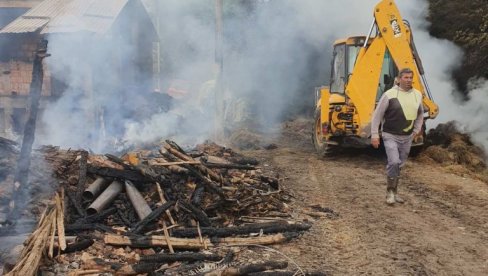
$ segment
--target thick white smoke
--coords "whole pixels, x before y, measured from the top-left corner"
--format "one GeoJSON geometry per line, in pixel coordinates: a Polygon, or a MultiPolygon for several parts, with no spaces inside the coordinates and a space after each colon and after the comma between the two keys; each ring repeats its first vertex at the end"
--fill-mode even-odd
{"type": "Polygon", "coordinates": [[[470,134],[474,142],[486,151],[488,150],[488,126],[483,119],[488,110],[488,80],[484,79],[472,79],[468,87],[469,91],[468,96],[469,100],[465,101],[461,98],[462,93],[458,91],[452,77],[452,71],[461,65],[462,50],[451,42],[431,37],[427,31],[428,23],[425,18],[428,5],[426,0],[417,0],[415,1],[397,1],[404,18],[411,18],[410,23],[412,24],[416,43],[425,67],[426,75],[432,91],[434,99],[440,110],[439,116],[435,120],[428,122],[428,127],[434,127],[440,123],[445,123],[449,121],[457,121],[462,130],[470,134]]]}
{"type": "MultiPolygon", "coordinates": [[[[311,112],[314,96],[314,87],[328,84],[332,43],[339,38],[356,35],[366,35],[373,19],[373,9],[378,0],[270,0],[250,1],[245,5],[239,5],[247,1],[224,1],[224,85],[227,114],[243,109],[252,115],[250,119],[258,128],[265,129],[298,112],[311,112]],[[248,105],[238,105],[243,101],[248,105]]],[[[215,99],[213,86],[216,73],[214,61],[215,41],[215,13],[213,0],[163,0],[159,1],[145,0],[154,16],[153,22],[159,22],[159,36],[161,40],[161,93],[173,90],[183,91],[182,98],[173,100],[172,110],[153,113],[144,120],[132,120],[129,114],[116,115],[122,110],[107,105],[106,112],[111,114],[112,120],[122,120],[123,130],[108,135],[125,140],[129,143],[144,142],[173,135],[195,137],[200,141],[210,137],[215,126],[215,99]]],[[[472,104],[482,105],[478,98],[486,94],[487,85],[478,85],[473,92],[472,101],[462,104],[457,99],[451,73],[460,63],[462,52],[453,43],[431,37],[427,30],[428,3],[424,0],[397,0],[397,4],[404,18],[411,22],[415,39],[435,101],[440,106],[440,113],[437,119],[429,122],[428,127],[454,119],[465,125],[467,130],[476,131],[476,141],[486,143],[486,132],[480,128],[466,110],[486,110],[486,106],[471,107],[472,104]]],[[[46,115],[46,124],[52,126],[51,143],[69,145],[74,141],[82,147],[84,140],[74,137],[81,129],[60,133],[58,127],[76,123],[66,119],[73,110],[72,103],[82,109],[85,101],[61,98],[56,111],[46,115]],[[58,118],[63,118],[63,124],[59,123],[58,118]]],[[[118,94],[105,95],[103,90],[98,92],[108,101],[121,102],[118,94]]],[[[50,49],[60,48],[55,40],[50,40],[50,49]]],[[[230,128],[239,122],[239,118],[230,122],[230,128]]]]}

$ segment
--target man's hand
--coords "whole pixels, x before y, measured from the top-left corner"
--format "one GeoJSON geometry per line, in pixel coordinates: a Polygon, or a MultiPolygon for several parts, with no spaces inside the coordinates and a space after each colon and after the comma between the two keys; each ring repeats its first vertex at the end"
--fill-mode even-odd
{"type": "Polygon", "coordinates": [[[371,143],[373,147],[377,149],[379,147],[380,143],[380,138],[371,138],[371,143]]]}

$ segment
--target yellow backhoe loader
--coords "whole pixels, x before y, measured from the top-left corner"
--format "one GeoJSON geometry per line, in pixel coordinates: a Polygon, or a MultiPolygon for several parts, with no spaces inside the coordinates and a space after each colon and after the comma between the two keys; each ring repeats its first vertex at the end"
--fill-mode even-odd
{"type": "MultiPolygon", "coordinates": [[[[371,130],[370,123],[377,102],[384,92],[392,87],[399,69],[407,67],[413,70],[414,74],[413,87],[423,93],[423,105],[425,112],[424,119],[434,119],[438,113],[438,107],[434,102],[427,83],[422,65],[413,40],[412,31],[407,21],[403,20],[397,7],[393,0],[382,0],[374,7],[374,19],[369,32],[367,36],[358,36],[337,40],[333,46],[333,58],[331,64],[331,75],[329,85],[316,88],[315,104],[315,119],[313,129],[313,144],[320,155],[325,154],[335,147],[368,147],[370,143],[371,130]]],[[[423,144],[425,132],[425,126],[422,132],[414,138],[413,146],[419,146],[423,144]]]]}

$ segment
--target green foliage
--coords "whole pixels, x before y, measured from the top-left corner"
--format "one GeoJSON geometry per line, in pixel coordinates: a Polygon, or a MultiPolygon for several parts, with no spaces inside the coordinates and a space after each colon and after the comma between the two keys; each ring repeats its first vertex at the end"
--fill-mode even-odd
{"type": "Polygon", "coordinates": [[[461,68],[455,72],[455,77],[461,89],[465,90],[467,82],[471,77],[483,77],[488,78],[488,1],[484,0],[472,0],[468,1],[450,0],[429,0],[430,5],[429,12],[429,20],[431,23],[430,33],[434,36],[450,40],[462,47],[465,53],[465,57],[461,68]]]}

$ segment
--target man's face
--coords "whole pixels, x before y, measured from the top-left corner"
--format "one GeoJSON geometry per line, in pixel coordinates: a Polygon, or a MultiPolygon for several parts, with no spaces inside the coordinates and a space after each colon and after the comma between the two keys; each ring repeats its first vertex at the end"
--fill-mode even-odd
{"type": "Polygon", "coordinates": [[[412,88],[413,74],[414,73],[404,73],[400,78],[399,83],[400,81],[400,88],[402,88],[404,90],[409,90],[412,88]]]}

